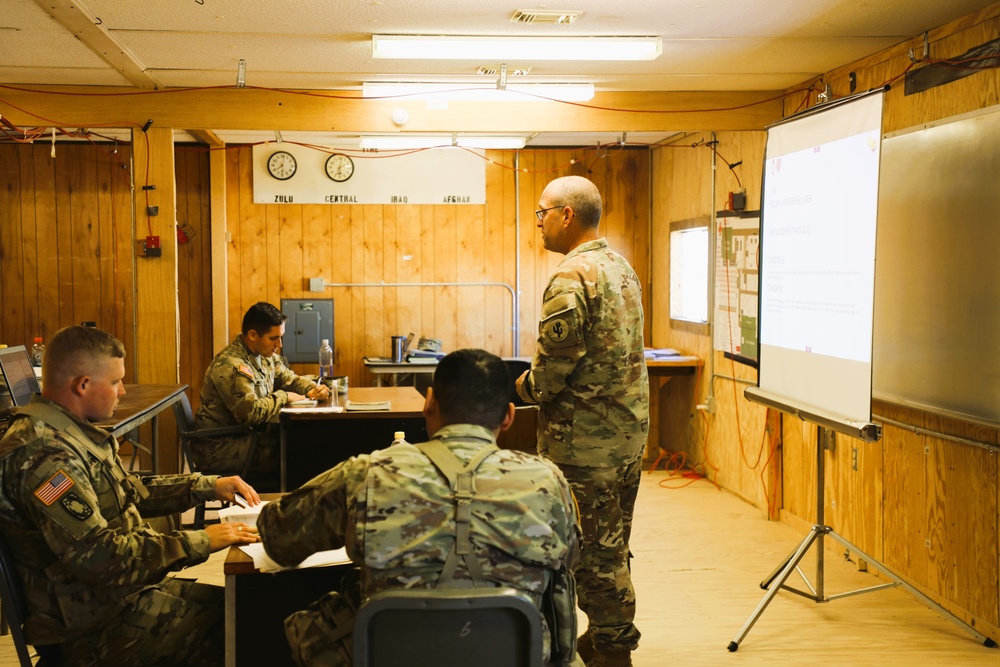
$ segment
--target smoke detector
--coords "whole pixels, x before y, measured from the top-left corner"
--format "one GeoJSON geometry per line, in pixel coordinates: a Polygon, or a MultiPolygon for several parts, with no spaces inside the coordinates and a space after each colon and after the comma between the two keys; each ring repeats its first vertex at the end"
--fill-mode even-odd
{"type": "Polygon", "coordinates": [[[571,24],[584,13],[581,11],[569,10],[565,11],[541,9],[519,9],[514,12],[510,20],[515,23],[528,24],[571,24]]]}

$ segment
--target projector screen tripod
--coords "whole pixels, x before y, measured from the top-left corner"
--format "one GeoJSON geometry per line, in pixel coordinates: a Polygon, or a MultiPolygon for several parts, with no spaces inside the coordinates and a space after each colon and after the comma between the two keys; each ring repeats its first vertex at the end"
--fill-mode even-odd
{"type": "Polygon", "coordinates": [[[825,452],[828,442],[833,443],[834,432],[818,425],[817,430],[817,500],[816,523],[800,544],[759,585],[768,591],[727,648],[731,652],[737,651],[742,641],[776,595],[779,590],[783,589],[813,600],[817,603],[901,586],[929,607],[971,634],[986,647],[995,648],[997,642],[982,634],[912,586],[901,579],[897,575],[839,535],[825,524],[824,501],[825,452]],[[859,558],[874,566],[882,576],[888,578],[892,582],[827,596],[824,587],[825,570],[824,551],[824,537],[829,537],[859,558]],[[814,544],[816,548],[817,566],[815,587],[798,567],[803,557],[814,544]],[[809,593],[789,586],[786,582],[793,571],[797,571],[808,588],[809,593]]]}

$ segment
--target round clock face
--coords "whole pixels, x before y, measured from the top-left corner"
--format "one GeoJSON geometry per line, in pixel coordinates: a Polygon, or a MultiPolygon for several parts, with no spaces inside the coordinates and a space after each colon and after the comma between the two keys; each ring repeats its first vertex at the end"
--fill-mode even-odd
{"type": "Polygon", "coordinates": [[[330,156],[326,162],[326,172],[329,178],[336,182],[342,182],[346,181],[353,175],[354,167],[353,161],[349,156],[341,154],[335,154],[330,156]]]}
{"type": "Polygon", "coordinates": [[[292,177],[296,173],[297,164],[294,156],[287,152],[283,151],[279,151],[272,154],[268,160],[267,165],[268,171],[270,175],[279,180],[286,180],[292,177]]]}

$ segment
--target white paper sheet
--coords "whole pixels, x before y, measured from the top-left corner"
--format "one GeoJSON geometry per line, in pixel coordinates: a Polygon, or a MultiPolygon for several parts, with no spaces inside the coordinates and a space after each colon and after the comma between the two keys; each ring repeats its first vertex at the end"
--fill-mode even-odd
{"type": "Polygon", "coordinates": [[[351,559],[347,555],[345,548],[314,553],[296,567],[286,568],[280,565],[267,556],[262,543],[255,543],[247,545],[242,545],[238,548],[252,558],[256,568],[263,572],[270,572],[291,569],[297,569],[350,563],[351,559]]]}

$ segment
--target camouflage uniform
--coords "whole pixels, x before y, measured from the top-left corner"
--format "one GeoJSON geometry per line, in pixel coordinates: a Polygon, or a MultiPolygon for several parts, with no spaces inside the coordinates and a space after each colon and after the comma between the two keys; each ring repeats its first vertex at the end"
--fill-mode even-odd
{"type": "MultiPolygon", "coordinates": [[[[295,565],[314,552],[346,546],[350,559],[362,567],[360,589],[362,599],[385,590],[405,588],[435,588],[456,537],[454,493],[434,465],[414,444],[401,444],[367,455],[353,457],[264,508],[257,523],[267,552],[278,564],[295,565]]],[[[545,650],[549,656],[550,632],[559,632],[559,644],[575,656],[575,599],[570,571],[577,558],[578,532],[576,511],[568,486],[554,464],[519,451],[495,450],[477,469],[469,532],[475,556],[485,579],[493,585],[512,587],[526,593],[539,604],[550,581],[570,582],[560,589],[557,584],[552,598],[563,626],[545,632],[545,650]],[[553,575],[563,569],[565,579],[553,575]]],[[[317,608],[290,616],[286,624],[294,652],[301,665],[340,665],[347,656],[334,657],[316,632],[294,630],[295,625],[325,626],[317,608]]],[[[465,424],[446,426],[435,434],[433,443],[441,442],[464,466],[485,448],[496,446],[492,433],[483,427],[465,424]]],[[[469,587],[473,581],[463,561],[459,563],[450,586],[469,587]]],[[[327,626],[326,635],[333,635],[332,625],[350,628],[352,614],[341,607],[342,615],[327,626]]]]}
{"type": "Polygon", "coordinates": [[[209,555],[209,537],[204,531],[176,531],[164,536],[144,524],[142,516],[162,516],[186,510],[204,499],[214,498],[216,478],[199,475],[170,475],[139,478],[125,474],[117,453],[117,444],[109,433],[69,413],[55,403],[36,395],[29,406],[16,410],[14,420],[0,444],[0,529],[12,552],[27,601],[26,639],[35,646],[60,644],[68,664],[112,666],[176,662],[201,665],[220,665],[223,654],[224,595],[222,588],[166,577],[168,573],[205,561],[209,555]]]}
{"type": "MultiPolygon", "coordinates": [[[[279,432],[277,423],[280,410],[288,401],[286,391],[304,394],[316,387],[315,383],[294,373],[285,366],[280,356],[263,357],[252,352],[244,343],[241,335],[237,335],[229,345],[216,355],[206,372],[195,426],[200,429],[224,426],[244,425],[259,431],[256,455],[250,470],[261,472],[276,472],[279,467],[279,432]]],[[[196,467],[212,470],[236,472],[240,471],[250,444],[251,436],[232,436],[209,441],[192,441],[191,452],[196,467]]]]}
{"type": "Polygon", "coordinates": [[[648,432],[648,381],[644,358],[641,289],[636,274],[624,258],[609,249],[604,238],[583,243],[565,256],[545,289],[536,350],[531,368],[518,392],[525,401],[539,404],[538,452],[555,462],[564,473],[580,505],[583,532],[580,564],[576,571],[578,600],[588,619],[595,646],[610,650],[635,650],[640,635],[634,625],[635,595],[628,568],[628,543],[641,463],[648,432]]]}

